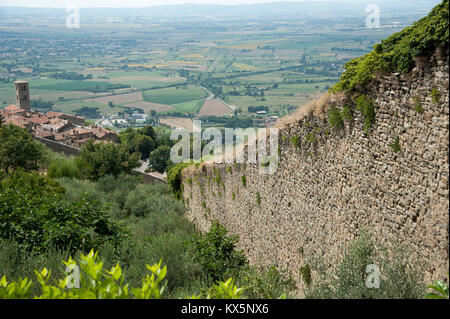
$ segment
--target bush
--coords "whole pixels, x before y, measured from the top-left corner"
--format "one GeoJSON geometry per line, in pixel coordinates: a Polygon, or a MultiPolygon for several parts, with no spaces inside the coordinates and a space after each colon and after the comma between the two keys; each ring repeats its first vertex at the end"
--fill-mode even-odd
{"type": "Polygon", "coordinates": [[[432,101],[434,104],[438,104],[440,102],[441,94],[437,88],[433,88],[431,92],[432,101]]]}
{"type": "Polygon", "coordinates": [[[291,145],[295,148],[300,148],[300,136],[298,134],[294,134],[291,138],[290,141],[291,145]]]}
{"type": "Polygon", "coordinates": [[[61,158],[55,160],[49,165],[47,173],[49,177],[54,178],[78,178],[80,175],[78,168],[76,165],[75,160],[74,158],[61,158]]]}
{"type": "Polygon", "coordinates": [[[46,177],[40,176],[36,173],[25,173],[17,171],[2,180],[0,186],[0,238],[16,240],[22,249],[41,251],[49,247],[57,249],[65,249],[87,251],[92,248],[98,247],[103,242],[110,241],[117,244],[127,235],[126,229],[118,223],[110,222],[103,209],[99,208],[97,204],[84,197],[73,202],[68,202],[63,199],[64,189],[56,182],[46,177]]]}
{"type": "Polygon", "coordinates": [[[168,171],[167,178],[168,183],[172,190],[172,191],[177,199],[181,199],[183,190],[182,183],[182,170],[192,165],[191,163],[180,163],[175,165],[168,171]]]}
{"type": "Polygon", "coordinates": [[[301,275],[305,284],[309,286],[310,285],[312,280],[311,277],[311,270],[309,264],[302,266],[299,270],[299,272],[301,275]]]}
{"type": "Polygon", "coordinates": [[[355,100],[356,105],[356,109],[360,111],[362,114],[364,121],[364,130],[368,135],[369,133],[371,128],[375,121],[375,104],[373,100],[369,98],[364,95],[359,95],[355,100]]]}
{"type": "Polygon", "coordinates": [[[246,177],[247,176],[243,175],[241,177],[241,182],[243,187],[246,187],[247,183],[246,177]]]}
{"type": "Polygon", "coordinates": [[[316,142],[317,140],[317,138],[314,133],[309,133],[305,136],[305,140],[309,143],[312,144],[316,142]]]}
{"type": "Polygon", "coordinates": [[[423,264],[418,260],[410,260],[408,250],[404,247],[395,247],[391,252],[380,245],[376,245],[372,237],[364,232],[346,249],[343,258],[336,268],[328,272],[324,269],[323,261],[316,261],[315,269],[317,274],[306,293],[306,298],[321,299],[411,299],[423,298],[425,295],[425,286],[423,282],[423,264]],[[366,287],[366,267],[373,264],[380,268],[380,289],[375,289],[366,287]],[[382,247],[378,249],[375,247],[382,247]]]}
{"type": "Polygon", "coordinates": [[[328,114],[328,120],[330,127],[338,128],[343,128],[344,126],[343,117],[341,114],[341,113],[337,107],[333,106],[331,106],[329,111],[328,114]]]}
{"type": "Polygon", "coordinates": [[[394,140],[389,146],[393,149],[394,153],[399,153],[401,149],[399,141],[399,137],[396,137],[394,140]]]}
{"type": "Polygon", "coordinates": [[[292,278],[285,275],[286,270],[280,271],[274,266],[271,266],[268,270],[262,271],[262,273],[250,268],[245,270],[241,273],[241,278],[238,282],[240,286],[244,287],[244,291],[243,294],[250,299],[273,299],[278,298],[283,295],[289,295],[296,287],[295,281],[292,278]]]}
{"type": "Polygon", "coordinates": [[[415,96],[414,99],[414,109],[418,114],[419,112],[419,114],[424,112],[424,110],[422,106],[422,102],[421,101],[420,96],[415,96]]]}
{"type": "Polygon", "coordinates": [[[240,268],[247,264],[243,251],[236,251],[235,248],[238,238],[234,236],[232,237],[226,236],[227,232],[226,228],[222,226],[216,221],[211,225],[211,230],[204,235],[195,236],[192,242],[196,255],[205,272],[215,281],[224,279],[235,275],[239,272],[240,268]]]}

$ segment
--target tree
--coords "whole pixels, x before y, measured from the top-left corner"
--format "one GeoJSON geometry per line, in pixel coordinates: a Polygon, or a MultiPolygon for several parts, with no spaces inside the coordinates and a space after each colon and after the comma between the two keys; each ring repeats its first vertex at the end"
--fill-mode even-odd
{"type": "Polygon", "coordinates": [[[129,128],[121,133],[119,137],[120,142],[122,146],[128,150],[130,154],[136,153],[140,153],[143,160],[149,158],[150,154],[156,147],[155,139],[158,137],[152,126],[149,125],[140,130],[134,130],[133,128],[129,128]]]}
{"type": "Polygon", "coordinates": [[[139,152],[141,155],[141,159],[145,159],[149,158],[151,152],[154,150],[155,146],[153,139],[145,135],[137,135],[133,138],[132,143],[132,148],[133,148],[135,152],[139,152]]]}
{"type": "Polygon", "coordinates": [[[154,140],[156,140],[157,136],[155,129],[150,125],[147,125],[147,126],[138,131],[138,133],[149,137],[154,140]]]}
{"type": "Polygon", "coordinates": [[[4,123],[4,119],[2,114],[0,112],[0,129],[2,125],[4,123]]]}
{"type": "Polygon", "coordinates": [[[171,149],[170,146],[166,145],[162,145],[157,148],[150,156],[149,162],[152,168],[157,171],[163,174],[166,170],[170,160],[170,153],[171,149]]]}
{"type": "Polygon", "coordinates": [[[79,169],[82,176],[86,178],[94,181],[106,175],[112,175],[117,176],[124,172],[129,173],[133,169],[139,166],[140,153],[136,153],[130,154],[127,148],[123,145],[118,145],[101,143],[95,144],[93,140],[91,139],[86,142],[84,146],[76,160],[76,164],[79,169]]]}
{"type": "Polygon", "coordinates": [[[18,168],[22,168],[27,171],[35,170],[38,169],[38,164],[43,158],[41,148],[37,142],[33,141],[32,135],[28,133],[25,129],[9,124],[11,125],[2,125],[0,128],[0,169],[5,171],[14,170],[18,168]]]}

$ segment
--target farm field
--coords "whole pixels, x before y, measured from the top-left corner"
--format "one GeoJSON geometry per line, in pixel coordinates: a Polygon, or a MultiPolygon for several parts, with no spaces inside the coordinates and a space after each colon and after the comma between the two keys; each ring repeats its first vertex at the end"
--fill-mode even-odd
{"type": "Polygon", "coordinates": [[[207,116],[223,116],[234,112],[227,106],[220,101],[212,98],[213,99],[207,99],[204,104],[199,113],[198,112],[198,117],[207,116]]]}
{"type": "Polygon", "coordinates": [[[184,128],[191,132],[193,131],[193,123],[191,119],[185,118],[173,118],[167,117],[169,118],[160,119],[160,123],[168,126],[173,129],[180,128],[184,128]]]}
{"type": "Polygon", "coordinates": [[[207,93],[202,89],[197,87],[191,86],[186,87],[161,89],[145,91],[143,93],[143,97],[144,101],[149,102],[168,105],[177,104],[188,102],[201,100],[207,97],[207,93]]]}

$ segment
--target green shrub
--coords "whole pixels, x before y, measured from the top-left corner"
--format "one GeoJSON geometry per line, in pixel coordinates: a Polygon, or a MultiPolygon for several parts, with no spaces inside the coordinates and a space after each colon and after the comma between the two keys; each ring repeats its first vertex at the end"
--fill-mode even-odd
{"type": "Polygon", "coordinates": [[[239,272],[240,268],[247,264],[243,251],[236,251],[235,249],[238,238],[235,236],[227,236],[227,230],[216,221],[214,221],[210,230],[204,235],[198,235],[193,239],[192,243],[197,257],[205,272],[215,281],[235,276],[239,272]]]}
{"type": "Polygon", "coordinates": [[[214,178],[215,183],[219,186],[220,186],[221,181],[221,177],[220,172],[217,172],[214,178]]]}
{"type": "Polygon", "coordinates": [[[316,142],[317,142],[317,138],[315,134],[313,133],[309,133],[305,136],[305,140],[309,143],[312,144],[316,142]]]}
{"type": "Polygon", "coordinates": [[[267,270],[261,272],[261,273],[251,268],[244,270],[241,275],[242,278],[239,282],[240,286],[244,287],[244,290],[243,294],[250,299],[275,299],[282,295],[289,295],[296,287],[295,281],[288,275],[286,270],[279,271],[274,265],[267,270]]]}
{"type": "Polygon", "coordinates": [[[344,126],[343,117],[341,113],[337,107],[333,106],[331,106],[329,111],[328,113],[328,117],[327,117],[330,127],[338,128],[343,128],[344,126]]]}
{"type": "Polygon", "coordinates": [[[241,177],[241,182],[243,187],[246,187],[247,183],[246,176],[244,175],[242,176],[241,177]]]}
{"type": "Polygon", "coordinates": [[[356,109],[361,112],[364,120],[364,130],[368,135],[369,133],[371,128],[375,121],[375,104],[373,100],[369,98],[364,95],[359,95],[355,100],[356,105],[356,109]]]}
{"type": "Polygon", "coordinates": [[[294,134],[291,138],[290,141],[291,145],[295,148],[300,148],[301,144],[300,146],[300,136],[298,134],[294,134]]]}
{"type": "Polygon", "coordinates": [[[259,207],[261,204],[261,197],[259,192],[257,192],[256,197],[256,203],[259,207]]]}
{"type": "Polygon", "coordinates": [[[352,106],[346,105],[342,110],[342,118],[348,121],[352,121],[353,119],[353,111],[351,107],[352,106]]]}
{"type": "Polygon", "coordinates": [[[422,298],[425,294],[425,288],[423,280],[424,263],[418,259],[412,260],[409,251],[405,247],[397,246],[390,250],[375,242],[369,234],[362,232],[357,239],[350,244],[345,250],[343,259],[332,271],[325,268],[323,260],[316,260],[314,268],[317,276],[314,278],[314,282],[308,289],[305,297],[315,299],[413,299],[422,298]],[[380,270],[380,289],[368,288],[366,285],[368,265],[377,265],[380,270]]]}
{"type": "Polygon", "coordinates": [[[55,160],[49,165],[47,173],[49,177],[57,179],[58,178],[78,178],[80,175],[78,168],[76,165],[74,158],[61,158],[55,160]]]}
{"type": "Polygon", "coordinates": [[[305,284],[309,286],[311,283],[312,279],[311,274],[311,270],[309,264],[302,266],[299,270],[299,272],[301,275],[305,284]]]}
{"type": "Polygon", "coordinates": [[[25,173],[16,171],[1,181],[0,188],[0,238],[7,239],[15,239],[23,249],[40,251],[48,247],[53,247],[57,249],[65,249],[87,251],[92,248],[96,248],[104,242],[109,241],[117,244],[127,236],[127,230],[119,223],[111,222],[105,212],[98,204],[83,197],[73,202],[68,202],[63,199],[64,189],[56,182],[46,177],[42,177],[36,173],[25,173]]]}
{"type": "MultiPolygon", "coordinates": [[[[59,280],[56,284],[52,284],[51,270],[44,268],[40,271],[34,271],[40,288],[40,293],[32,293],[33,280],[26,278],[8,283],[7,276],[2,276],[0,280],[0,299],[101,299],[161,299],[166,289],[168,270],[167,266],[162,267],[162,260],[152,266],[146,265],[147,270],[151,275],[147,274],[142,280],[139,287],[131,287],[125,281],[125,274],[118,262],[110,270],[106,270],[103,263],[98,256],[97,252],[92,251],[86,255],[81,255],[77,262],[70,258],[62,263],[69,269],[80,269],[79,288],[68,286],[76,284],[70,274],[59,280]]],[[[206,296],[207,299],[239,299],[244,289],[236,287],[233,278],[223,281],[219,281],[210,288],[206,296]]],[[[190,296],[190,298],[197,299],[201,298],[202,294],[190,296]]]]}
{"type": "Polygon", "coordinates": [[[170,186],[172,190],[172,191],[177,199],[181,199],[183,190],[181,181],[182,181],[182,170],[192,165],[191,163],[180,163],[175,165],[168,171],[167,177],[167,181],[170,186]]]}
{"type": "Polygon", "coordinates": [[[394,140],[389,146],[393,149],[394,153],[399,153],[401,149],[399,141],[399,137],[396,137],[394,140]]]}
{"type": "Polygon", "coordinates": [[[434,104],[438,104],[440,102],[441,94],[437,88],[433,88],[431,92],[432,101],[434,104]]]}
{"type": "Polygon", "coordinates": [[[419,112],[419,114],[424,112],[424,110],[422,106],[422,102],[421,101],[420,96],[415,96],[414,99],[414,109],[418,114],[419,112]]]}
{"type": "Polygon", "coordinates": [[[179,201],[175,201],[170,189],[168,185],[160,183],[160,184],[149,185],[143,184],[138,185],[135,189],[128,194],[122,211],[125,216],[145,216],[151,214],[166,214],[170,212],[175,212],[180,215],[184,212],[184,207],[183,203],[179,201]]]}

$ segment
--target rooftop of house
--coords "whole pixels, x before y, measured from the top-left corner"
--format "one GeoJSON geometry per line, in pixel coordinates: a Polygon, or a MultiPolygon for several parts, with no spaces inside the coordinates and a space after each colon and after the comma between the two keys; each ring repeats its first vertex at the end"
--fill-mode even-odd
{"type": "Polygon", "coordinates": [[[9,113],[17,113],[26,112],[26,110],[21,108],[16,105],[12,104],[13,105],[10,105],[4,108],[4,112],[5,111],[9,113]]]}
{"type": "Polygon", "coordinates": [[[93,133],[92,129],[89,128],[77,127],[72,129],[68,131],[67,130],[67,135],[72,136],[82,135],[92,133],[93,135],[93,133]]]}
{"type": "Polygon", "coordinates": [[[60,112],[58,112],[50,111],[46,113],[46,116],[49,118],[57,118],[62,115],[64,114],[60,112]]]}
{"type": "Polygon", "coordinates": [[[30,123],[25,117],[17,115],[13,115],[8,117],[7,117],[5,121],[5,124],[12,124],[20,127],[25,128],[30,125],[30,123]]]}

